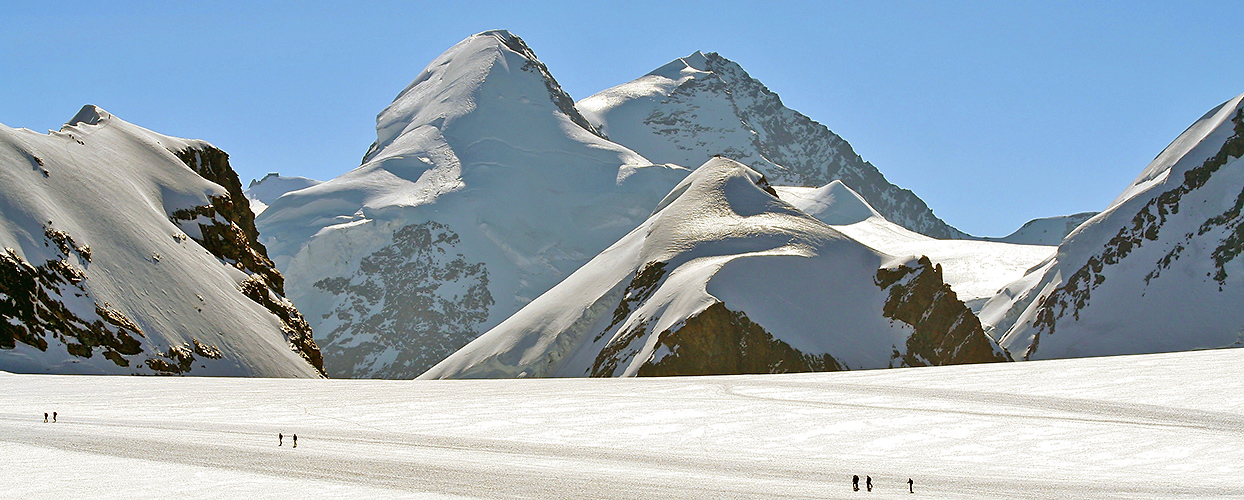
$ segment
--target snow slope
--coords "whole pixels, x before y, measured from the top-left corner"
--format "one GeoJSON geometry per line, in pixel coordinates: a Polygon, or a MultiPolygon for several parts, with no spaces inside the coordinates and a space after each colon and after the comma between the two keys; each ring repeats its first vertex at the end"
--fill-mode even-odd
{"type": "Polygon", "coordinates": [[[1047,245],[1028,245],[972,240],[944,240],[932,238],[906,229],[885,219],[861,197],[840,181],[834,181],[819,188],[789,187],[775,187],[780,198],[855,240],[890,255],[923,255],[942,266],[944,279],[973,310],[977,310],[1003,287],[1024,276],[1027,271],[1052,255],[1055,247],[1047,245]]]}
{"type": "Polygon", "coordinates": [[[264,178],[251,181],[244,193],[249,201],[253,213],[257,216],[265,210],[273,202],[278,198],[288,192],[293,191],[320,184],[322,181],[296,176],[282,176],[278,173],[269,173],[264,178]]]}
{"type": "Polygon", "coordinates": [[[1026,223],[1019,229],[1009,235],[999,238],[982,238],[982,240],[1021,244],[1042,245],[1057,245],[1078,226],[1098,213],[1096,212],[1084,212],[1070,215],[1035,219],[1026,223]]]}
{"type": "Polygon", "coordinates": [[[652,208],[688,171],[679,167],[655,166],[638,154],[601,138],[573,107],[573,103],[521,39],[503,30],[470,36],[438,57],[377,117],[377,139],[358,168],[328,182],[280,196],[257,220],[273,258],[289,279],[289,297],[307,313],[326,356],[328,372],[333,376],[412,378],[518,310],[644,220],[652,208]]]}
{"type": "Polygon", "coordinates": [[[681,375],[815,371],[1003,360],[972,315],[941,283],[940,269],[911,257],[896,259],[857,242],[780,200],[759,173],[735,161],[716,157],[698,168],[659,203],[653,216],[530,305],[423,374],[422,378],[681,375]],[[950,324],[975,324],[975,331],[950,333],[892,314],[903,307],[913,307],[916,316],[950,315],[950,324]],[[929,336],[937,337],[938,348],[926,351],[916,348],[929,342],[929,336]]]}
{"type": "Polygon", "coordinates": [[[73,498],[168,499],[400,498],[405,499],[511,498],[632,500],[637,498],[896,499],[1147,499],[1244,497],[1244,409],[1238,378],[1244,350],[1224,350],[1032,362],[814,374],[678,378],[409,381],[122,377],[0,376],[0,496],[35,500],[73,498]],[[874,492],[850,491],[852,474],[873,476],[874,492]],[[59,411],[58,424],[42,424],[42,412],[59,411]],[[290,434],[299,435],[298,449],[290,448],[290,434]],[[286,434],[285,446],[277,447],[277,432],[286,434]],[[915,494],[908,493],[906,479],[913,478],[915,494]]]}
{"type": "Polygon", "coordinates": [[[1244,159],[1244,95],[1234,98],[1207,113],[1170,144],[1110,206],[1081,225],[1061,242],[1055,257],[1034,272],[1010,285],[982,309],[982,319],[1006,334],[999,338],[1017,356],[1032,359],[1173,351],[1244,345],[1244,259],[1237,258],[1244,252],[1244,159]]]}
{"type": "Polygon", "coordinates": [[[242,199],[236,174],[227,166],[227,155],[204,142],[167,137],[125,122],[89,104],[58,131],[43,134],[0,126],[0,316],[0,369],[19,372],[117,374],[171,374],[288,377],[317,377],[318,351],[297,311],[279,296],[282,280],[258,245],[252,219],[242,199]]]}
{"type": "Polygon", "coordinates": [[[677,59],[634,81],[605,90],[576,103],[586,119],[610,139],[636,151],[655,162],[697,166],[717,154],[737,160],[762,173],[775,185],[820,186],[841,179],[888,219],[910,229],[939,238],[962,238],[968,236],[937,218],[922,200],[910,191],[893,185],[872,165],[858,156],[847,142],[820,123],[784,106],[779,97],[733,62],[715,53],[697,53],[677,59]]]}

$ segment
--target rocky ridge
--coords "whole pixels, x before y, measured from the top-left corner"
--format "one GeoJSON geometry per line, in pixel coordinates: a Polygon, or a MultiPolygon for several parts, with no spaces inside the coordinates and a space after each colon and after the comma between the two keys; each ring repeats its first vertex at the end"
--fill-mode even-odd
{"type": "Polygon", "coordinates": [[[0,275],[0,370],[47,373],[166,374],[254,376],[323,376],[319,353],[306,324],[291,303],[280,297],[282,279],[266,256],[245,201],[236,176],[223,152],[204,142],[167,137],[130,124],[88,104],[60,130],[43,135],[24,129],[0,128],[0,209],[6,215],[0,227],[0,275]]]}
{"type": "Polygon", "coordinates": [[[1056,255],[1033,273],[1007,287],[982,310],[982,318],[1001,332],[1002,344],[1026,359],[1157,352],[1244,345],[1244,315],[1237,306],[1244,298],[1244,276],[1238,256],[1244,252],[1244,221],[1240,214],[1244,203],[1244,96],[1239,96],[1206,114],[1163,151],[1110,207],[1079,226],[1062,242],[1056,255]]]}
{"type": "Polygon", "coordinates": [[[936,217],[928,206],[913,193],[891,184],[877,168],[862,159],[845,140],[820,123],[783,105],[778,95],[753,78],[736,63],[715,53],[696,53],[674,61],[637,80],[598,93],[576,103],[586,118],[609,137],[658,163],[697,165],[718,154],[741,162],[764,174],[773,184],[789,186],[821,186],[838,179],[865,198],[884,218],[914,231],[937,238],[964,238],[969,237],[936,217]]]}

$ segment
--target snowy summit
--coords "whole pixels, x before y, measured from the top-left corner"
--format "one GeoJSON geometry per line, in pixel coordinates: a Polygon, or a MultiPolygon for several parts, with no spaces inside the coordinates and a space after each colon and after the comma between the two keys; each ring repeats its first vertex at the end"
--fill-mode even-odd
{"type": "Polygon", "coordinates": [[[205,142],[173,138],[128,123],[88,104],[60,130],[45,134],[0,126],[0,274],[0,370],[37,373],[174,374],[284,377],[320,377],[321,355],[301,314],[281,295],[283,279],[265,255],[239,182],[224,153],[205,142]]]}
{"type": "Polygon", "coordinates": [[[888,182],[878,169],[861,158],[846,141],[825,126],[783,105],[779,97],[735,63],[717,54],[698,52],[675,60],[635,80],[594,94],[576,103],[585,118],[610,139],[636,151],[655,162],[695,166],[718,154],[741,162],[764,174],[775,185],[822,186],[838,179],[858,193],[889,220],[917,232],[939,238],[962,238],[968,236],[938,219],[919,197],[888,182]]]}
{"type": "Polygon", "coordinates": [[[585,121],[552,76],[520,38],[503,30],[472,35],[435,59],[377,116],[376,139],[359,167],[333,180],[282,195],[256,220],[275,261],[288,277],[290,297],[306,311],[326,356],[328,373],[340,377],[412,378],[512,314],[644,220],[658,200],[688,172],[684,168],[655,165],[629,149],[607,141],[585,121]]]}

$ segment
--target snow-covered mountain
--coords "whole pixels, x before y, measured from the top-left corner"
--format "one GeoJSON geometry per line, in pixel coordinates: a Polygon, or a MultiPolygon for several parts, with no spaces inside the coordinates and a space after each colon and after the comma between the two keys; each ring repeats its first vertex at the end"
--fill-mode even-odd
{"type": "Polygon", "coordinates": [[[1007,236],[998,238],[980,238],[985,241],[993,241],[1009,243],[1036,245],[1058,245],[1069,234],[1081,224],[1095,215],[1099,212],[1084,212],[1069,215],[1034,219],[1026,223],[1019,229],[1007,236]]]}
{"type": "Polygon", "coordinates": [[[1051,245],[1029,245],[971,240],[946,240],[932,238],[909,230],[885,219],[860,196],[839,180],[818,188],[790,187],[775,187],[780,198],[846,235],[877,250],[893,255],[921,255],[929,257],[933,263],[942,267],[944,280],[954,289],[960,299],[976,311],[1003,287],[1024,276],[1026,272],[1052,255],[1056,248],[1051,245]]]}
{"type": "Polygon", "coordinates": [[[689,166],[698,165],[718,154],[741,161],[764,174],[774,185],[821,186],[840,179],[857,192],[889,220],[920,233],[939,238],[964,238],[968,236],[938,219],[927,205],[912,192],[893,185],[876,168],[856,154],[847,142],[820,123],[784,106],[779,97],[733,62],[715,53],[697,53],[675,60],[634,81],[605,90],[576,103],[585,118],[609,138],[659,163],[671,163],[689,166]]]}
{"type": "Polygon", "coordinates": [[[269,173],[260,180],[252,180],[243,193],[249,201],[252,212],[257,216],[261,213],[278,198],[288,192],[294,191],[319,184],[323,181],[297,176],[282,176],[278,173],[269,173]]]}
{"type": "Polygon", "coordinates": [[[1244,259],[1238,258],[1244,251],[1244,160],[1244,94],[1216,107],[1193,124],[1147,166],[1140,175],[1110,206],[1078,227],[1062,241],[1055,256],[1032,273],[1010,285],[984,307],[981,318],[1005,335],[998,337],[1019,359],[1038,359],[1172,351],[1244,345],[1244,259]]]}
{"type": "Polygon", "coordinates": [[[289,297],[308,313],[332,376],[412,378],[514,313],[643,221],[661,198],[689,172],[682,167],[657,166],[635,152],[607,141],[583,118],[549,72],[520,38],[502,30],[473,35],[440,55],[377,117],[377,138],[358,168],[328,182],[287,193],[275,200],[257,221],[274,260],[287,275],[289,297]]]}
{"type": "Polygon", "coordinates": [[[645,222],[525,308],[428,371],[421,378],[493,378],[510,377],[688,375],[793,372],[1001,361],[1009,358],[984,332],[975,316],[942,280],[942,268],[923,257],[894,257],[869,248],[782,201],[759,173],[738,162],[714,157],[676,186],[645,222]]]}
{"type": "Polygon", "coordinates": [[[0,370],[48,373],[171,374],[285,377],[320,377],[320,353],[302,316],[281,294],[284,281],[265,254],[236,174],[229,166],[226,154],[205,142],[167,137],[123,121],[89,104],[58,131],[43,134],[0,126],[0,321],[0,370]]]}

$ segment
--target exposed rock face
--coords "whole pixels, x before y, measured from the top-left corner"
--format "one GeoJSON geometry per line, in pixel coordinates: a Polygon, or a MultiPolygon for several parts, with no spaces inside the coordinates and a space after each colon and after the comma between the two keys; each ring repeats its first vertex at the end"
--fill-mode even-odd
{"type": "MultiPolygon", "coordinates": [[[[227,189],[227,195],[210,197],[210,204],[175,211],[169,219],[183,228],[189,236],[222,261],[250,275],[239,287],[243,294],[280,318],[283,332],[293,349],[323,374],[324,370],[323,358],[308,323],[292,303],[284,298],[284,278],[267,255],[266,249],[258,240],[259,235],[249,203],[243,192],[240,179],[228,163],[228,154],[211,146],[199,146],[172,152],[187,166],[206,179],[227,189]]],[[[171,369],[193,360],[192,351],[185,347],[185,354],[170,349],[168,357],[175,357],[179,363],[172,365],[165,364],[169,371],[180,373],[190,368],[179,371],[171,369]]]]}
{"type": "Polygon", "coordinates": [[[908,338],[905,353],[895,355],[902,359],[902,366],[923,366],[1010,361],[1010,357],[985,333],[979,320],[943,280],[941,266],[932,264],[929,258],[922,255],[913,266],[901,264],[891,269],[883,268],[878,270],[876,284],[890,294],[883,311],[885,317],[904,322],[915,328],[915,332],[908,338]]]}
{"type": "Polygon", "coordinates": [[[658,337],[658,356],[639,369],[638,376],[719,375],[839,371],[844,368],[829,354],[812,355],[800,352],[785,342],[776,339],[759,325],[751,322],[743,312],[729,311],[723,303],[716,303],[701,313],[688,319],[680,329],[662,331],[658,337]]]}
{"type": "MultiPolygon", "coordinates": [[[[704,311],[687,319],[679,328],[662,331],[658,336],[656,351],[660,354],[642,365],[637,374],[641,376],[672,376],[786,373],[843,370],[842,366],[828,354],[808,355],[775,338],[760,326],[749,320],[745,314],[728,310],[723,303],[717,302],[704,311]]],[[[613,377],[621,365],[629,363],[643,348],[643,341],[650,327],[649,322],[642,322],[606,344],[595,359],[590,376],[595,377],[613,377]]],[[[652,262],[642,268],[628,286],[613,315],[613,322],[594,339],[599,341],[627,318],[635,308],[650,298],[664,279],[667,262],[652,262]]]]}
{"type": "MultiPolygon", "coordinates": [[[[1069,314],[1078,320],[1082,309],[1089,304],[1094,289],[1106,282],[1104,267],[1120,264],[1134,250],[1150,242],[1157,242],[1169,216],[1179,214],[1184,196],[1204,186],[1217,171],[1229,161],[1244,156],[1244,109],[1239,109],[1232,118],[1235,134],[1226,141],[1216,153],[1204,161],[1202,165],[1184,172],[1183,182],[1153,198],[1132,217],[1130,224],[1124,227],[1081,267],[1072,274],[1065,283],[1040,300],[1033,325],[1036,330],[1031,346],[1025,353],[1025,359],[1038,349],[1042,335],[1054,335],[1058,320],[1069,314]]],[[[1209,218],[1196,231],[1185,234],[1145,277],[1146,284],[1158,277],[1199,237],[1215,230],[1223,230],[1225,234],[1211,253],[1215,272],[1211,275],[1221,290],[1227,279],[1226,265],[1244,251],[1244,220],[1240,216],[1244,201],[1244,188],[1231,206],[1219,215],[1209,218]]]]}
{"type": "Polygon", "coordinates": [[[1244,345],[1244,265],[1239,256],[1244,249],[1244,94],[1215,108],[1196,121],[1155,158],[1110,206],[1078,227],[1062,241],[1055,256],[1023,278],[1007,286],[982,309],[981,320],[1003,333],[1000,343],[1023,360],[1179,351],[1244,345]]]}
{"type": "MultiPolygon", "coordinates": [[[[717,302],[675,327],[658,332],[654,353],[637,371],[638,376],[684,376],[839,371],[847,368],[830,353],[812,354],[802,352],[772,335],[741,311],[732,311],[722,302],[717,302]]],[[[924,256],[915,261],[877,270],[875,284],[889,295],[880,315],[910,325],[915,331],[907,338],[905,350],[894,349],[892,366],[910,367],[1010,361],[1010,356],[986,335],[978,319],[942,279],[941,269],[924,256]]],[[[646,320],[613,337],[598,354],[591,370],[592,377],[614,377],[619,367],[629,364],[642,352],[651,325],[646,320]]],[[[651,297],[663,280],[665,263],[649,263],[636,274],[614,313],[614,321],[596,340],[609,333],[640,304],[651,297]]]]}
{"type": "Polygon", "coordinates": [[[90,247],[78,246],[68,233],[44,226],[44,245],[56,249],[57,257],[37,266],[31,265],[9,247],[0,256],[0,348],[13,349],[18,341],[46,352],[49,337],[64,341],[70,354],[88,359],[98,351],[119,366],[130,366],[127,357],[142,353],[141,344],[134,338],[144,336],[142,330],[123,314],[95,301],[82,286],[85,276],[82,268],[90,263],[90,247]]]}
{"type": "Polygon", "coordinates": [[[315,287],[335,296],[335,306],[324,318],[323,324],[332,327],[326,333],[323,348],[328,356],[327,368],[333,377],[364,377],[413,378],[479,335],[475,326],[485,320],[494,301],[488,289],[488,273],[483,262],[469,262],[455,250],[460,237],[445,225],[430,221],[404,227],[395,232],[392,243],[362,259],[358,272],[352,276],[325,278],[315,283],[315,287]]]}
{"type": "Polygon", "coordinates": [[[205,142],[166,136],[126,122],[93,105],[86,105],[62,129],[44,134],[0,125],[0,288],[0,370],[24,373],[299,377],[323,377],[319,354],[304,320],[280,294],[282,281],[261,245],[235,173],[229,167],[226,154],[205,142]]]}
{"type": "Polygon", "coordinates": [[[138,339],[147,337],[140,327],[123,313],[95,300],[83,286],[86,277],[82,268],[90,264],[90,247],[77,245],[72,237],[63,231],[45,226],[45,245],[57,249],[58,256],[36,267],[30,264],[8,247],[0,257],[0,349],[13,349],[18,341],[46,352],[49,338],[63,342],[69,354],[88,360],[98,354],[120,367],[130,367],[132,362],[143,364],[157,373],[178,374],[189,372],[196,355],[217,360],[222,356],[218,348],[193,339],[193,345],[173,346],[166,352],[144,352],[143,343],[138,339]]]}
{"type": "Polygon", "coordinates": [[[655,162],[697,166],[716,154],[730,158],[756,169],[777,185],[822,186],[838,179],[854,190],[887,219],[911,230],[938,238],[963,238],[968,236],[942,221],[911,191],[892,185],[875,167],[861,158],[844,139],[814,120],[783,105],[778,95],[747,74],[739,65],[715,53],[697,53],[675,61],[638,80],[600,92],[577,103],[587,118],[613,140],[634,150],[655,162]]]}

